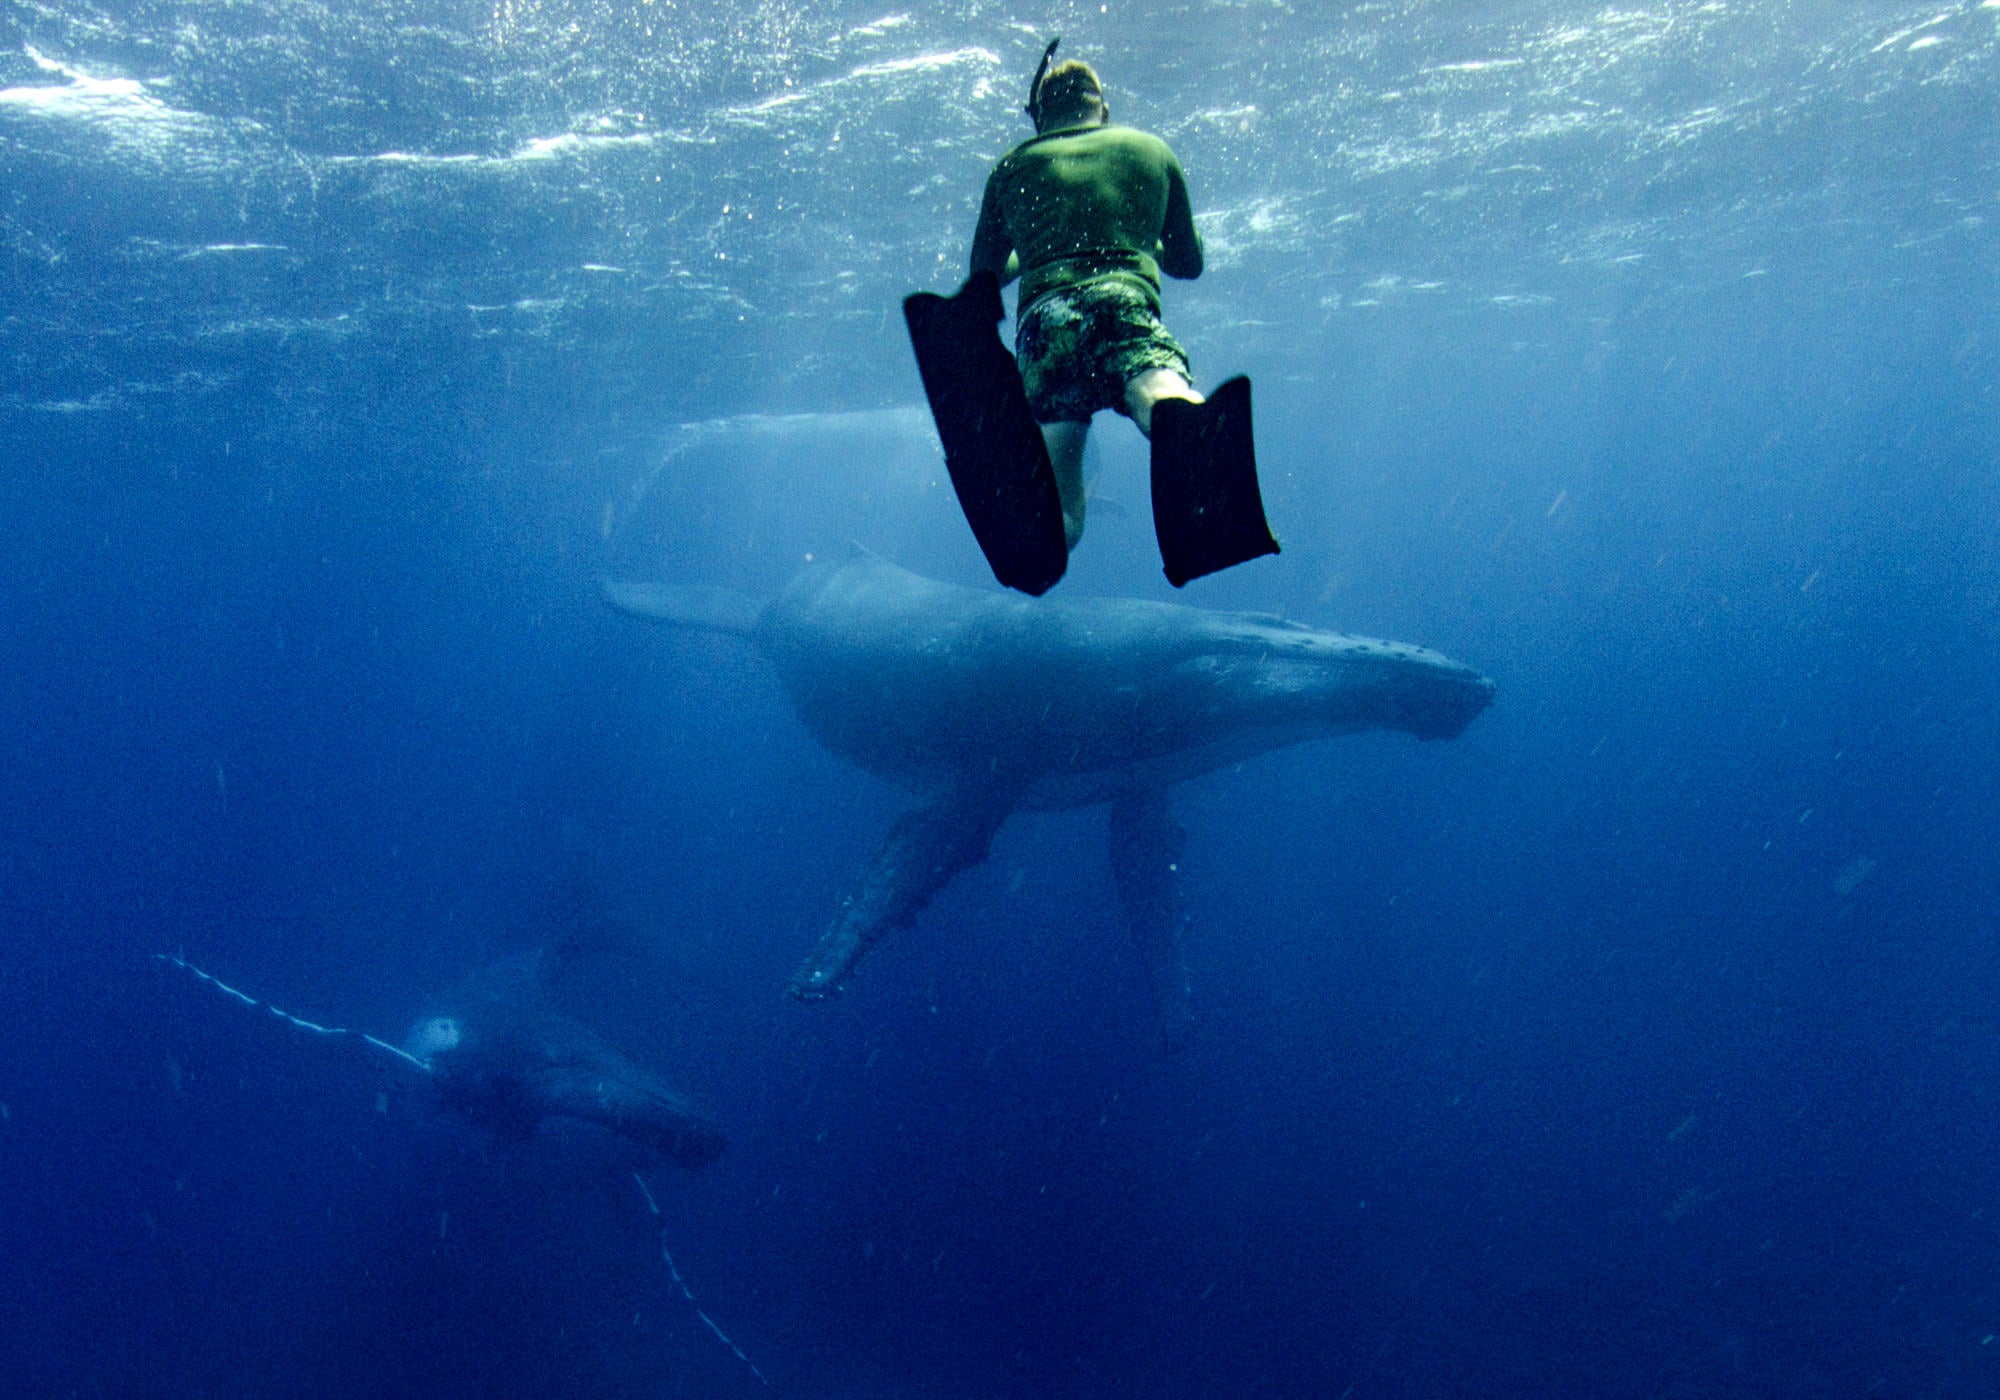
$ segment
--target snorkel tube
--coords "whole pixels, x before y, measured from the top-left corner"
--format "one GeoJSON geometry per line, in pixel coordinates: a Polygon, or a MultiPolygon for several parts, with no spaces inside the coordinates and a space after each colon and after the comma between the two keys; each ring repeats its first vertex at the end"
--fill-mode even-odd
{"type": "Polygon", "coordinates": [[[1049,40],[1034,75],[1024,109],[1034,123],[1038,132],[1041,127],[1041,88],[1061,41],[1060,35],[1049,40]]]}

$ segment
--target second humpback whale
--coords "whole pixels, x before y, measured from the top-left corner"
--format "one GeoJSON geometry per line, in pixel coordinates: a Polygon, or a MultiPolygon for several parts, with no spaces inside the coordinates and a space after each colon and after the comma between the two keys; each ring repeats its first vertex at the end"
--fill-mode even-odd
{"type": "Polygon", "coordinates": [[[588,945],[574,937],[545,950],[503,958],[434,999],[407,1036],[401,1053],[430,1071],[439,1098],[447,1107],[507,1138],[526,1138],[547,1119],[572,1119],[595,1123],[635,1144],[652,1161],[670,1161],[692,1170],[711,1163],[726,1146],[722,1130],[678,1092],[553,1004],[550,991],[588,945]]]}
{"type": "Polygon", "coordinates": [[[892,929],[908,926],[951,877],[985,859],[992,834],[1016,807],[1058,808],[1111,803],[1110,854],[1114,878],[1158,1001],[1169,1045],[1183,1041],[1190,1025],[1189,989],[1180,946],[1187,918],[1178,863],[1184,834],[1169,814],[1165,793],[1178,782],[1293,743],[1371,729],[1401,729],[1423,740],[1455,737],[1492,701],[1493,683],[1469,668],[1420,647],[1330,633],[1273,617],[1130,599],[1037,599],[955,586],[924,578],[858,548],[846,562],[811,565],[765,606],[729,590],[607,583],[608,600],[630,614],[743,636],[770,660],[797,714],[822,746],[917,793],[921,803],[901,817],[791,984],[794,996],[817,1000],[837,989],[866,950],[892,929]]]}

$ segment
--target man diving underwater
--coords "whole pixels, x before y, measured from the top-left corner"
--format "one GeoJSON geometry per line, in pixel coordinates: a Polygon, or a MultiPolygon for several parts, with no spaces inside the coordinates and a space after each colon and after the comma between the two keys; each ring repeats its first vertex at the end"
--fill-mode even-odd
{"type": "Polygon", "coordinates": [[[1168,398],[1199,404],[1185,351],[1161,322],[1161,274],[1192,280],[1203,271],[1203,251],[1181,165],[1164,140],[1130,127],[1111,125],[1099,77],[1086,62],[1069,60],[1043,70],[1034,85],[1027,108],[1038,133],[1003,156],[988,178],[970,256],[971,272],[992,271],[1004,285],[1020,277],[1015,353],[1029,404],[1042,432],[1061,497],[1067,547],[1074,550],[1083,532],[1086,508],[1081,459],[1091,419],[1102,408],[1125,413],[1150,439],[1155,403],[1168,398]]]}
{"type": "Polygon", "coordinates": [[[1047,45],[1025,104],[1037,133],[1001,157],[987,180],[969,259],[971,279],[954,299],[919,294],[906,301],[912,336],[961,502],[1001,582],[1038,594],[1055,581],[1084,531],[1086,508],[1082,458],[1091,418],[1102,409],[1124,413],[1151,440],[1155,524],[1168,577],[1175,585],[1278,549],[1265,522],[1255,473],[1248,380],[1232,380],[1207,401],[1193,386],[1187,353],[1161,321],[1161,275],[1192,280],[1203,271],[1203,252],[1182,167],[1168,144],[1150,133],[1110,123],[1101,80],[1086,62],[1052,63],[1059,39],[1047,45]],[[1020,278],[1013,366],[989,328],[1004,314],[997,287],[1020,278]]]}

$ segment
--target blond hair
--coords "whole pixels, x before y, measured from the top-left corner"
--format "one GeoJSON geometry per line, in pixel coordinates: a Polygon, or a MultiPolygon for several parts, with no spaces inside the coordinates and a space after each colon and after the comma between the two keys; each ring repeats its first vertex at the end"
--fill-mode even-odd
{"type": "Polygon", "coordinates": [[[1038,128],[1046,127],[1051,121],[1080,114],[1093,102],[1103,103],[1103,89],[1098,75],[1085,61],[1071,59],[1050,67],[1035,88],[1034,111],[1038,128]]]}

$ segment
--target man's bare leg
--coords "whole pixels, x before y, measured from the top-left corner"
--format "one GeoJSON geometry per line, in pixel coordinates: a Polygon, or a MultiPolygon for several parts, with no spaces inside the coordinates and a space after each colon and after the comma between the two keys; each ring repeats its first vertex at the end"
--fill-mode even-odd
{"type": "Polygon", "coordinates": [[[1040,425],[1057,484],[1063,513],[1067,549],[1074,551],[1084,530],[1086,506],[1082,462],[1089,426],[1088,422],[1051,422],[1040,425]]]}
{"type": "Polygon", "coordinates": [[[1127,382],[1125,399],[1128,412],[1142,433],[1150,438],[1153,406],[1163,399],[1180,399],[1199,404],[1205,400],[1180,373],[1169,368],[1155,368],[1143,372],[1127,382]]]}

